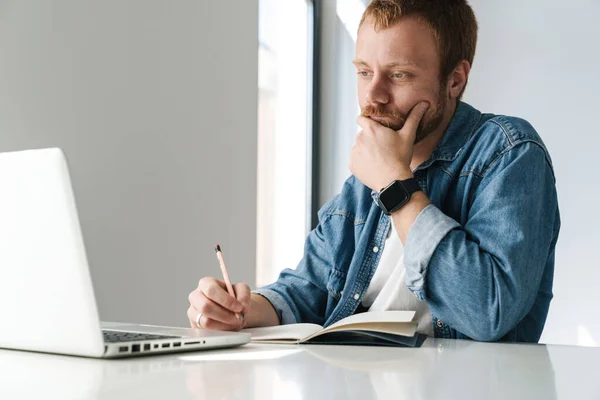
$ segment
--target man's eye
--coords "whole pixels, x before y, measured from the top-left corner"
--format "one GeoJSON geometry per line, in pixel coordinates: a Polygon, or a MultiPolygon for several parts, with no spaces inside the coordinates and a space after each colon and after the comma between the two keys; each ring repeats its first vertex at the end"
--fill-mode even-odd
{"type": "Polygon", "coordinates": [[[394,78],[399,79],[403,78],[406,75],[402,73],[396,73],[392,76],[394,76],[394,78]]]}
{"type": "Polygon", "coordinates": [[[367,71],[360,71],[359,74],[364,77],[365,77],[369,76],[369,72],[367,71]]]}

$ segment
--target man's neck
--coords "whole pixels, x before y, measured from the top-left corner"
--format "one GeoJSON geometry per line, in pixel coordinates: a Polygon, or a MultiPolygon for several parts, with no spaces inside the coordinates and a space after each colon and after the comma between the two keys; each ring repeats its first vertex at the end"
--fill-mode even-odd
{"type": "Polygon", "coordinates": [[[436,148],[443,137],[454,115],[458,102],[454,101],[452,106],[446,108],[443,119],[438,128],[429,135],[414,146],[412,159],[410,167],[413,171],[420,165],[429,159],[432,153],[436,148]]]}

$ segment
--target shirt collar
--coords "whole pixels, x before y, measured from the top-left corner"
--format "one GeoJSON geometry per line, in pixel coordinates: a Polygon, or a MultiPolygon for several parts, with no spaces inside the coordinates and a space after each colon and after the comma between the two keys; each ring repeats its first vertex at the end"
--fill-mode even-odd
{"type": "Polygon", "coordinates": [[[481,117],[481,113],[470,105],[466,103],[459,101],[453,117],[440,142],[427,161],[416,169],[426,168],[434,162],[439,160],[444,161],[453,161],[462,151],[465,145],[473,134],[478,123],[481,117]]]}

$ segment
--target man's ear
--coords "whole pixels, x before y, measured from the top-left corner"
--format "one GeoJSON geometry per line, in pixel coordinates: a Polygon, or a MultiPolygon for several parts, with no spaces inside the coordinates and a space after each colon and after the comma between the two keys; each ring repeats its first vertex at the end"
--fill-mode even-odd
{"type": "Polygon", "coordinates": [[[451,99],[455,99],[459,97],[462,93],[467,83],[471,67],[468,61],[462,60],[457,66],[450,75],[448,79],[448,94],[451,99]]]}

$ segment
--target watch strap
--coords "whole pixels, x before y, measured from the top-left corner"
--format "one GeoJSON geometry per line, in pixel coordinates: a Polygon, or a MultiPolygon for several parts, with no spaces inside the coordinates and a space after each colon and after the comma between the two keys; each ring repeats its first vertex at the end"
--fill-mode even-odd
{"type": "Polygon", "coordinates": [[[422,190],[416,178],[411,178],[404,180],[400,181],[404,187],[407,191],[409,195],[412,195],[414,192],[422,190]]]}

